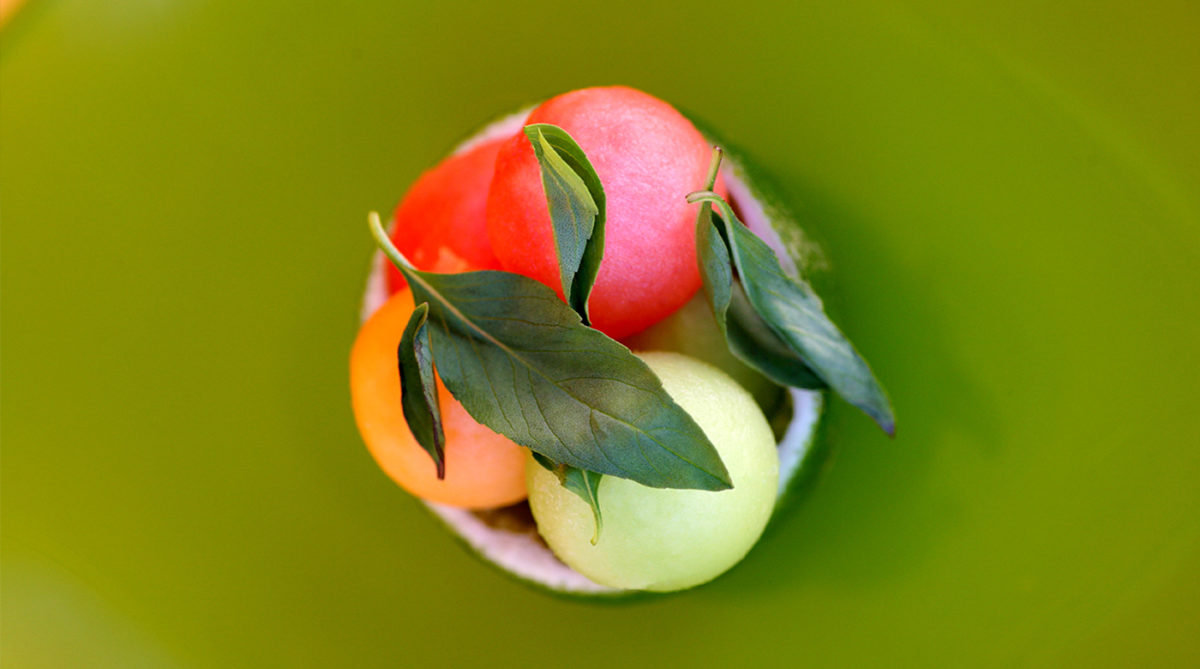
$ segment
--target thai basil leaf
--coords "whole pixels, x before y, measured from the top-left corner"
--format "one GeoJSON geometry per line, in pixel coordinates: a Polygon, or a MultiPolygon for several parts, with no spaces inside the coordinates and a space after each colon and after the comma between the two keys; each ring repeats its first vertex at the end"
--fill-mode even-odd
{"type": "Polygon", "coordinates": [[[429,454],[435,463],[438,479],[445,479],[445,462],[444,453],[445,439],[441,417],[429,332],[427,326],[428,304],[420,304],[415,309],[407,324],[398,347],[399,372],[401,384],[401,403],[406,422],[415,439],[429,454]]]}
{"type": "Polygon", "coordinates": [[[430,302],[431,338],[438,352],[438,370],[443,382],[476,420],[557,462],[596,472],[632,479],[648,486],[715,490],[730,487],[729,477],[715,450],[691,417],[666,394],[654,373],[624,346],[581,323],[580,318],[543,284],[519,275],[492,271],[446,275],[409,271],[405,272],[417,300],[430,302]]]}
{"type": "Polygon", "coordinates": [[[599,499],[599,486],[602,475],[578,468],[565,465],[561,465],[558,473],[562,485],[588,503],[593,512],[594,526],[593,535],[590,542],[593,546],[597,543],[602,527],[602,517],[599,499]]]}
{"type": "Polygon", "coordinates": [[[803,360],[782,341],[758,315],[748,301],[742,286],[733,276],[729,248],[725,239],[723,222],[716,222],[707,202],[702,205],[697,224],[698,255],[705,292],[717,324],[734,356],[780,385],[814,389],[826,388],[826,384],[810,370],[803,360]]]}
{"type": "Polygon", "coordinates": [[[780,385],[817,390],[825,389],[829,386],[810,369],[803,359],[788,347],[758,314],[750,303],[740,282],[735,282],[728,314],[728,340],[733,354],[744,362],[753,359],[757,364],[747,363],[780,385]]]}
{"type": "Polygon", "coordinates": [[[531,454],[535,462],[541,466],[542,468],[552,472],[556,471],[558,465],[548,458],[533,450],[531,454]]]}
{"type": "Polygon", "coordinates": [[[545,469],[555,474],[564,488],[575,494],[588,504],[592,511],[594,522],[594,530],[591,544],[596,545],[602,526],[602,516],[600,507],[598,490],[602,475],[566,465],[557,464],[539,453],[534,452],[533,457],[536,462],[545,469]]]}
{"type": "Polygon", "coordinates": [[[604,247],[605,194],[599,178],[582,149],[564,129],[550,124],[530,124],[524,131],[532,146],[539,163],[558,256],[562,289],[567,302],[582,317],[585,324],[590,322],[587,305],[602,259],[604,247]]]}
{"type": "MultiPolygon", "coordinates": [[[[894,435],[896,420],[885,392],[863,359],[824,312],[821,300],[803,280],[789,276],[770,247],[742,224],[725,201],[710,190],[689,194],[689,202],[711,202],[724,215],[710,217],[714,225],[720,225],[732,261],[753,310],[788,349],[797,354],[814,374],[850,403],[864,411],[889,435],[894,435]]],[[[708,274],[713,252],[714,242],[710,239],[699,244],[706,259],[701,263],[702,273],[708,274]]],[[[723,274],[715,273],[713,281],[723,281],[723,274]]]]}
{"type": "Polygon", "coordinates": [[[417,303],[428,302],[431,341],[437,350],[437,369],[442,381],[475,420],[556,462],[597,473],[627,478],[651,487],[714,490],[731,489],[732,481],[715,448],[694,420],[666,393],[654,372],[623,345],[581,322],[581,318],[544,285],[526,277],[499,271],[438,274],[416,270],[391,242],[376,213],[371,215],[371,231],[380,247],[408,281],[417,303]]]}

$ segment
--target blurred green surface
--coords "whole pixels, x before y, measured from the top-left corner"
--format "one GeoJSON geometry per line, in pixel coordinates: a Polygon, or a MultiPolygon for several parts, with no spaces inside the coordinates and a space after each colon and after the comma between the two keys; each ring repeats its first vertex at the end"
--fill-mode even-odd
{"type": "Polygon", "coordinates": [[[1200,364],[1195,351],[1200,338],[1200,6],[1193,2],[821,3],[395,3],[31,0],[0,33],[0,278],[2,282],[2,658],[4,666],[1194,666],[1200,662],[1200,364]],[[359,442],[349,409],[346,364],[370,248],[364,212],[392,207],[410,181],[482,120],[541,97],[598,82],[635,85],[697,113],[755,156],[794,199],[834,264],[842,323],[892,392],[901,436],[892,444],[844,403],[833,406],[838,458],[814,492],[735,570],[711,586],[672,597],[603,605],[558,600],[524,588],[472,559],[424,510],[381,475],[359,442]]]}

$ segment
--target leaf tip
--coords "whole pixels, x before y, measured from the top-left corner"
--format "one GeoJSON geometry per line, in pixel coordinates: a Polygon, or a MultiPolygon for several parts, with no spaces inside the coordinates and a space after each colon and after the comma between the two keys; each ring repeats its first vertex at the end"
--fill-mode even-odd
{"type": "Polygon", "coordinates": [[[896,436],[896,420],[890,404],[886,402],[880,411],[870,413],[877,424],[888,437],[894,440],[896,436]]]}
{"type": "Polygon", "coordinates": [[[544,124],[535,124],[525,124],[522,129],[527,138],[532,141],[536,139],[539,135],[543,135],[541,128],[544,127],[544,124]]]}
{"type": "Polygon", "coordinates": [[[593,546],[597,545],[600,534],[602,530],[603,522],[601,509],[600,509],[598,500],[593,499],[590,503],[593,513],[593,534],[590,540],[590,544],[593,546]]]}
{"type": "Polygon", "coordinates": [[[593,513],[593,533],[589,543],[593,546],[597,545],[603,524],[602,513],[600,509],[598,500],[593,499],[590,503],[593,513]]]}
{"type": "Polygon", "coordinates": [[[714,492],[718,492],[726,490],[730,490],[734,488],[732,478],[725,467],[723,462],[721,462],[721,471],[711,475],[715,485],[711,484],[705,488],[714,492]]]}

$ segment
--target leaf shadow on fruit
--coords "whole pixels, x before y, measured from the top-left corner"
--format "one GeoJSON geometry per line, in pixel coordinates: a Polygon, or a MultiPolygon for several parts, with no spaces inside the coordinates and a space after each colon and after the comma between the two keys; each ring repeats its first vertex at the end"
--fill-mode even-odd
{"type": "Polygon", "coordinates": [[[1003,429],[992,399],[956,354],[954,343],[948,339],[943,307],[929,287],[939,281],[955,281],[940,267],[921,267],[903,263],[853,210],[815,192],[802,192],[791,200],[806,204],[798,213],[831,260],[833,288],[821,286],[834,319],[843,325],[889,391],[897,414],[898,435],[890,442],[870,421],[840,399],[832,399],[819,436],[816,471],[805,473],[762,538],[744,562],[713,588],[716,593],[800,591],[819,584],[868,588],[897,579],[925,559],[930,550],[964,521],[963,506],[967,492],[945,473],[954,471],[959,460],[995,460],[1003,442],[1003,429]]]}

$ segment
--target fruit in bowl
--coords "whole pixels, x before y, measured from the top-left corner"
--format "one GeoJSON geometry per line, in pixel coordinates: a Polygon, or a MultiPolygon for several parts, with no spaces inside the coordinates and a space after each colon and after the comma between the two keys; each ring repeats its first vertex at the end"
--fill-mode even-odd
{"type": "MultiPolygon", "coordinates": [[[[696,208],[683,198],[704,182],[712,148],[688,119],[661,100],[627,87],[583,89],[555,97],[536,107],[524,122],[528,124],[553,124],[568,132],[584,152],[604,187],[607,210],[604,235],[604,260],[596,280],[589,304],[593,326],[618,340],[658,322],[685,304],[700,288],[701,280],[696,261],[694,238],[696,208]]],[[[547,207],[539,164],[533,147],[522,132],[501,143],[487,200],[487,226],[490,240],[503,268],[539,280],[563,296],[553,227],[547,207]]]]}
{"type": "Polygon", "coordinates": [[[371,227],[380,248],[364,302],[364,324],[353,349],[351,383],[356,420],[372,454],[397,482],[421,499],[480,555],[512,575],[555,591],[586,595],[675,590],[705,583],[731,567],[753,546],[790,483],[811,468],[814,436],[827,394],[839,394],[890,433],[895,425],[886,395],[861,357],[827,316],[805,278],[808,247],[794,221],[744,176],[744,171],[671,106],[642,92],[614,86],[569,92],[485,128],[420,179],[397,209],[389,230],[374,216],[371,227]]]}
{"type": "Polygon", "coordinates": [[[705,582],[727,570],[749,551],[763,531],[775,505],[779,480],[777,447],[770,426],[748,392],[719,369],[693,358],[676,353],[652,352],[640,354],[675,401],[696,420],[719,453],[730,474],[732,488],[721,492],[655,488],[617,477],[604,477],[597,493],[603,507],[603,538],[594,542],[593,515],[586,503],[561,485],[555,474],[530,459],[527,468],[530,504],[539,532],[556,555],[592,580],[611,587],[657,591],[679,590],[705,582]]]}
{"type": "Polygon", "coordinates": [[[471,509],[489,509],[518,503],[526,497],[523,449],[508,439],[473,420],[441,383],[437,384],[446,441],[444,466],[438,467],[414,440],[401,411],[401,388],[397,378],[397,342],[415,307],[410,289],[402,288],[388,299],[362,326],[351,354],[351,381],[354,409],[364,441],[383,470],[409,492],[425,500],[471,509]]]}

